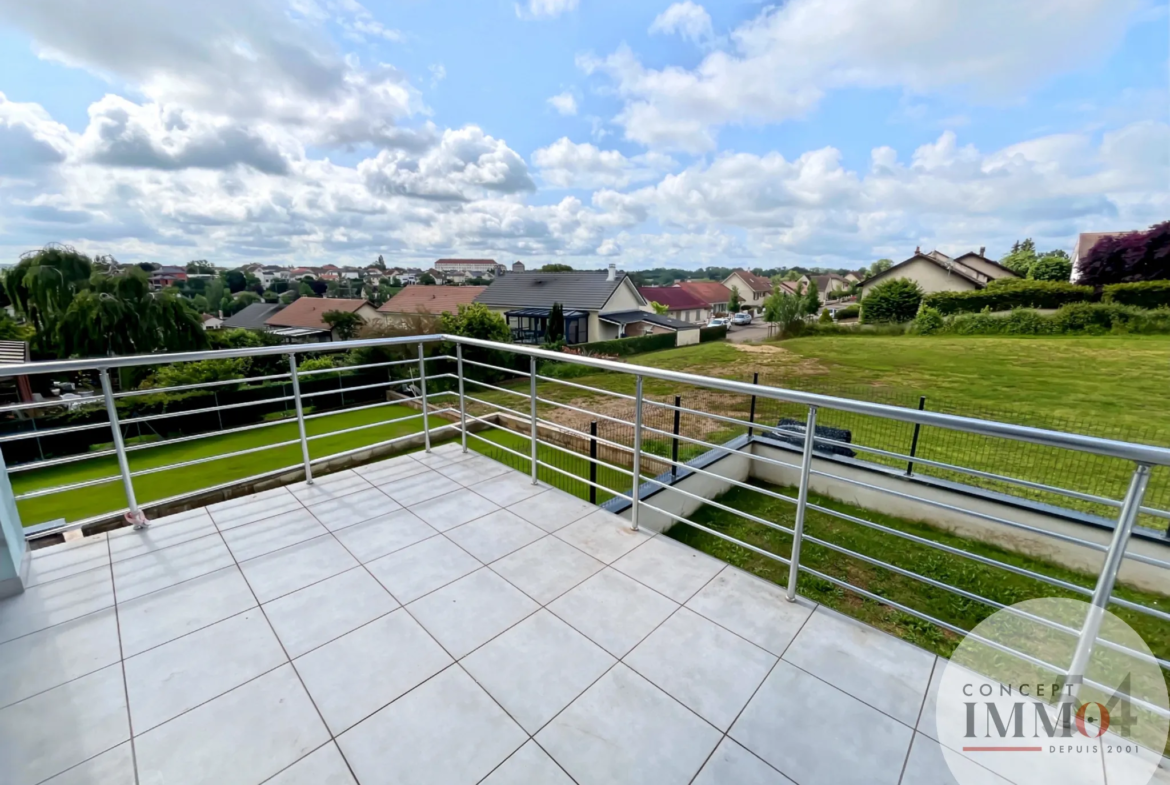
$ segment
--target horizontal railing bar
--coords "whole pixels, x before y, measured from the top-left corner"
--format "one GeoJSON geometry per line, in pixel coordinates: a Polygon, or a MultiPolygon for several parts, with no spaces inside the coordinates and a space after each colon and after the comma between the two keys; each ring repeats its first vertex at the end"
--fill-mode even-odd
{"type": "MultiPolygon", "coordinates": [[[[612,397],[634,401],[635,396],[604,390],[590,386],[562,379],[537,374],[537,378],[543,380],[579,389],[603,394],[612,397]]],[[[644,397],[644,401],[648,402],[651,400],[644,397]]]]}
{"type": "Polygon", "coordinates": [[[55,399],[14,404],[7,404],[0,407],[0,413],[12,411],[19,411],[42,408],[63,406],[70,407],[75,406],[79,407],[92,404],[99,406],[103,405],[103,398],[97,394],[89,396],[80,396],[69,399],[55,399]]]}
{"type": "MultiPolygon", "coordinates": [[[[516,375],[522,378],[527,378],[530,374],[526,371],[516,370],[479,361],[472,360],[465,357],[463,360],[464,364],[477,366],[499,371],[510,374],[516,375]]],[[[468,377],[467,381],[474,381],[468,377]]]]}
{"type": "Polygon", "coordinates": [[[578,481],[616,497],[621,498],[627,501],[632,501],[632,497],[628,495],[589,480],[538,459],[536,465],[544,467],[568,477],[575,481],[578,481]]]}
{"type": "Polygon", "coordinates": [[[736,418],[681,406],[676,406],[671,403],[657,401],[650,399],[645,399],[644,402],[660,407],[693,415],[706,417],[723,422],[763,431],[773,430],[774,426],[762,426],[758,423],[754,423],[736,418]]]}
{"type": "MultiPolygon", "coordinates": [[[[550,442],[540,442],[538,438],[538,443],[590,463],[595,463],[600,467],[604,467],[615,470],[633,478],[633,472],[629,469],[594,458],[550,442]]],[[[468,414],[467,419],[485,424],[507,433],[512,433],[527,439],[531,442],[531,437],[491,422],[483,418],[468,414]]],[[[514,451],[511,452],[526,460],[530,460],[530,456],[514,451]]],[[[489,442],[500,446],[497,442],[489,442]]],[[[491,441],[484,439],[480,438],[485,441],[491,441]]]]}
{"type": "MultiPolygon", "coordinates": [[[[404,378],[406,379],[393,380],[362,385],[345,388],[340,387],[335,389],[329,389],[300,394],[302,399],[310,398],[320,396],[345,394],[347,392],[352,392],[391,386],[399,386],[405,384],[416,383],[420,380],[417,378],[404,378]]],[[[433,377],[426,377],[429,379],[433,377]]]]}
{"type": "Polygon", "coordinates": [[[705,505],[709,505],[740,516],[752,522],[760,524],[772,529],[793,536],[793,530],[776,523],[743,511],[735,509],[716,501],[690,492],[669,483],[663,482],[655,478],[646,478],[643,482],[649,482],[662,488],[702,502],[705,505]]]}
{"type": "Polygon", "coordinates": [[[100,422],[33,431],[29,431],[7,434],[0,437],[0,444],[32,438],[44,438],[100,428],[110,428],[109,420],[100,422]]]}
{"type": "MultiPolygon", "coordinates": [[[[390,420],[373,422],[335,431],[331,431],[306,437],[307,441],[354,432],[367,429],[401,422],[414,419],[420,419],[423,415],[421,413],[408,415],[390,420]]],[[[434,410],[429,410],[430,413],[438,413],[434,410]]],[[[443,411],[449,411],[449,409],[444,409],[443,411]]]]}
{"type": "Polygon", "coordinates": [[[110,483],[121,479],[121,475],[114,475],[108,477],[100,478],[59,486],[53,486],[48,488],[38,489],[20,494],[14,495],[14,500],[17,501],[62,493],[88,487],[110,483]]]}
{"type": "MultiPolygon", "coordinates": [[[[314,369],[303,371],[298,370],[298,377],[327,373],[337,373],[374,368],[395,366],[405,364],[417,365],[418,359],[407,359],[409,360],[390,361],[350,366],[337,366],[328,368],[314,369]]],[[[425,358],[428,360],[438,358],[425,358]]]]}
{"type": "Polygon", "coordinates": [[[262,445],[256,447],[209,456],[157,467],[130,472],[131,477],[143,476],[212,462],[260,452],[267,450],[299,444],[299,438],[262,445]]]}
{"type": "Polygon", "coordinates": [[[123,391],[113,394],[116,399],[138,396],[203,389],[208,387],[230,385],[245,385],[257,382],[291,378],[289,372],[285,373],[255,377],[242,377],[235,379],[212,381],[194,384],[173,386],[169,387],[137,389],[123,391]]]}
{"type": "Polygon", "coordinates": [[[552,406],[554,406],[609,421],[632,427],[633,423],[627,420],[616,417],[595,412],[568,404],[548,399],[540,398],[538,395],[537,402],[552,406]]]}
{"type": "Polygon", "coordinates": [[[30,462],[11,466],[6,470],[10,474],[41,469],[109,456],[117,454],[115,450],[110,449],[87,453],[83,453],[40,461],[30,462]]]}
{"type": "Polygon", "coordinates": [[[1107,696],[1111,698],[1120,698],[1139,708],[1141,708],[1156,714],[1164,718],[1170,718],[1170,710],[1164,707],[1149,702],[1141,698],[1136,697],[1117,689],[1116,690],[1092,679],[1085,678],[1084,682],[1085,684],[1101,691],[1107,696]]]}
{"type": "Polygon", "coordinates": [[[476,384],[495,390],[526,399],[530,397],[528,393],[522,393],[493,385],[492,384],[469,378],[466,378],[464,382],[476,384]]]}
{"type": "Polygon", "coordinates": [[[654,511],[699,530],[751,551],[765,557],[776,561],[786,566],[790,564],[790,560],[779,555],[742,541],[693,521],[676,513],[669,512],[641,500],[641,505],[644,509],[654,511]]]}
{"type": "Polygon", "coordinates": [[[264,398],[238,403],[198,409],[184,410],[122,419],[120,424],[124,425],[198,414],[202,414],[264,404],[293,400],[295,396],[289,395],[270,398],[264,398]]]}

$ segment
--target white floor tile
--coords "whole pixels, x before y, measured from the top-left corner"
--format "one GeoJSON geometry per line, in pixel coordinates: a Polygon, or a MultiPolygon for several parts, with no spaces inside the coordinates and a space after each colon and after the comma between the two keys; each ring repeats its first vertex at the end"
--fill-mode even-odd
{"type": "Polygon", "coordinates": [[[677,604],[622,574],[607,568],[598,573],[547,606],[555,614],[615,656],[622,658],[677,608],[677,604]]]}
{"type": "Polygon", "coordinates": [[[125,660],[125,674],[134,734],[140,734],[287,662],[284,652],[259,608],[255,608],[125,660]]]}
{"type": "Polygon", "coordinates": [[[337,735],[412,689],[453,662],[443,650],[409,614],[400,609],[355,630],[297,659],[294,664],[331,731],[337,735]]]}
{"type": "Polygon", "coordinates": [[[691,609],[776,655],[781,655],[815,608],[815,604],[798,597],[796,602],[789,603],[781,587],[732,567],[727,567],[685,605],[691,609]]]}
{"type": "Polygon", "coordinates": [[[509,472],[468,486],[473,490],[501,507],[506,507],[536,495],[547,489],[547,485],[533,484],[529,476],[515,472],[509,472]]]}
{"type": "Polygon", "coordinates": [[[276,515],[302,509],[300,502],[285,488],[281,487],[229,500],[211,505],[206,508],[210,516],[221,531],[255,522],[276,515]]]}
{"type": "Polygon", "coordinates": [[[130,738],[121,666],[113,665],[0,710],[0,758],[5,785],[35,785],[114,747],[130,738]]]}
{"type": "Polygon", "coordinates": [[[935,655],[867,625],[820,607],[807,622],[785,653],[784,659],[824,680],[907,725],[914,726],[918,718],[934,665],[935,655]]]}
{"type": "Polygon", "coordinates": [[[605,563],[610,564],[651,537],[648,532],[632,530],[628,521],[605,511],[599,510],[557,531],[556,536],[605,563]]]}
{"type": "MultiPolygon", "coordinates": [[[[920,734],[915,734],[913,745],[909,755],[901,781],[901,785],[1009,785],[1008,781],[957,754],[952,755],[950,765],[944,757],[941,745],[936,741],[920,734]],[[960,779],[955,777],[956,770],[950,767],[957,766],[960,779]]],[[[1125,785],[1123,780],[1117,785],[1125,785]]]]}
{"type": "Polygon", "coordinates": [[[468,489],[459,489],[411,506],[411,511],[438,531],[446,531],[501,509],[497,505],[468,489]]]}
{"type": "Polygon", "coordinates": [[[446,536],[471,554],[485,563],[492,562],[545,536],[546,532],[505,510],[498,510],[445,532],[446,536]]]}
{"type": "Polygon", "coordinates": [[[719,732],[624,665],[618,664],[539,733],[535,739],[569,774],[579,785],[608,785],[619,782],[629,785],[682,785],[690,782],[722,737],[719,732]]]}
{"type": "Polygon", "coordinates": [[[72,576],[92,569],[109,566],[110,560],[109,549],[105,533],[84,538],[80,541],[68,542],[31,551],[28,571],[24,584],[25,588],[72,576]]]}
{"type": "Polygon", "coordinates": [[[307,506],[311,513],[327,528],[334,531],[401,509],[400,505],[375,487],[367,490],[361,490],[334,500],[307,506]]]}
{"type": "Polygon", "coordinates": [[[264,603],[357,566],[359,562],[331,535],[327,534],[241,563],[240,568],[260,602],[264,603]]]}
{"type": "Polygon", "coordinates": [[[445,466],[452,466],[470,459],[475,456],[474,452],[463,453],[459,448],[452,450],[445,450],[441,448],[434,448],[431,453],[421,452],[412,453],[411,457],[429,468],[435,469],[445,466]]]}
{"type": "Polygon", "coordinates": [[[305,757],[265,783],[265,785],[356,785],[350,770],[335,743],[332,741],[305,757]]]}
{"type": "Polygon", "coordinates": [[[540,610],[465,658],[461,664],[528,733],[535,733],[610,668],[615,662],[613,657],[544,609],[540,610]]]}
{"type": "Polygon", "coordinates": [[[667,537],[653,537],[613,563],[614,568],[662,593],[680,603],[684,603],[697,592],[725,567],[725,563],[667,537]]]}
{"type": "Polygon", "coordinates": [[[109,567],[102,567],[27,589],[20,594],[0,600],[0,643],[83,616],[114,604],[113,587],[109,567]]]}
{"type": "Polygon", "coordinates": [[[131,744],[126,742],[44,782],[44,785],[136,785],[136,775],[131,744]]]}
{"type": "Polygon", "coordinates": [[[773,670],[733,726],[729,735],[782,773],[802,785],[897,785],[911,741],[911,729],[816,678],[781,660],[773,670]],[[813,750],[831,750],[833,754],[809,754],[813,750]]]}
{"type": "Polygon", "coordinates": [[[231,567],[119,604],[120,633],[123,646],[123,657],[129,657],[254,607],[256,602],[251,590],[237,568],[231,567]]]}
{"type": "Polygon", "coordinates": [[[362,785],[396,785],[401,782],[416,785],[472,785],[478,782],[524,743],[528,737],[461,668],[453,666],[339,737],[338,744],[362,785]]]}
{"type": "Polygon", "coordinates": [[[235,565],[235,560],[219,534],[215,532],[210,536],[189,540],[167,548],[156,550],[136,557],[118,561],[113,564],[114,583],[119,603],[123,602],[235,565]]]}
{"type": "Polygon", "coordinates": [[[291,657],[295,658],[395,609],[399,605],[381,585],[362,568],[356,568],[267,603],[264,608],[270,622],[291,657]]]}
{"type": "Polygon", "coordinates": [[[729,738],[724,738],[691,785],[794,785],[792,781],[782,775],[760,759],[729,738]]]}
{"type": "Polygon", "coordinates": [[[511,505],[508,509],[528,522],[538,526],[548,532],[554,532],[596,511],[597,507],[572,495],[556,489],[550,489],[511,505]]]}
{"type": "Polygon", "coordinates": [[[400,510],[336,531],[335,535],[347,549],[361,562],[368,562],[438,534],[435,530],[407,510],[400,510]]]}
{"type": "Polygon", "coordinates": [[[436,536],[367,563],[367,568],[400,603],[407,604],[480,568],[481,563],[445,537],[436,536]]]}
{"type": "Polygon", "coordinates": [[[238,562],[252,559],[277,550],[327,534],[328,532],[307,509],[298,509],[224,531],[222,536],[238,562]]]}
{"type": "Polygon", "coordinates": [[[109,545],[112,557],[115,562],[149,553],[194,539],[217,533],[218,529],[204,507],[153,520],[148,527],[141,529],[126,527],[109,532],[109,545]]]}
{"type": "Polygon", "coordinates": [[[508,466],[475,453],[470,459],[457,464],[438,467],[437,471],[447,477],[465,486],[475,485],[489,479],[512,471],[508,466]]]}
{"type": "Polygon", "coordinates": [[[777,661],[775,656],[683,607],[653,632],[625,658],[626,664],[723,731],[727,730],[777,661]]]}
{"type": "Polygon", "coordinates": [[[386,482],[374,482],[380,489],[401,505],[408,507],[426,500],[459,490],[461,486],[452,480],[424,467],[424,473],[397,478],[386,482]]]}
{"type": "Polygon", "coordinates": [[[482,785],[575,785],[568,776],[534,741],[529,741],[502,764],[483,781],[482,785]]]}
{"type": "Polygon", "coordinates": [[[218,785],[255,785],[276,774],[329,740],[328,733],[290,665],[285,665],[138,737],[136,747],[140,782],[179,785],[214,783],[218,785]]]}
{"type": "Polygon", "coordinates": [[[113,607],[0,644],[0,708],[118,662],[120,655],[117,621],[113,607]]]}
{"type": "Polygon", "coordinates": [[[403,455],[392,459],[355,468],[355,471],[373,485],[378,485],[391,482],[398,479],[423,474],[430,471],[427,467],[414,460],[411,455],[403,455]]]}
{"type": "Polygon", "coordinates": [[[498,560],[491,565],[492,569],[541,604],[545,605],[605,567],[603,563],[554,537],[545,537],[498,560]]]}
{"type": "Polygon", "coordinates": [[[301,482],[288,486],[288,490],[304,505],[308,505],[337,500],[347,495],[360,491],[369,489],[373,486],[360,475],[352,471],[343,471],[314,478],[312,484],[301,482]]]}
{"type": "Polygon", "coordinates": [[[450,654],[458,659],[502,632],[536,610],[539,606],[517,589],[489,570],[481,569],[410,604],[407,609],[450,654]]]}

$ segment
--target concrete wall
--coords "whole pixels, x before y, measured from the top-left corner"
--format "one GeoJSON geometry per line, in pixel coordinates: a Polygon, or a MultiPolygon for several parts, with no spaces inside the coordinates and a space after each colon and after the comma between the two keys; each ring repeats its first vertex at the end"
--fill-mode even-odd
{"type": "MultiPolygon", "coordinates": [[[[676,481],[670,489],[651,484],[644,484],[641,498],[644,504],[688,518],[705,503],[699,500],[675,491],[674,487],[706,499],[713,499],[734,486],[724,480],[705,474],[693,472],[676,481]]],[[[703,471],[741,482],[746,481],[750,470],[750,459],[744,455],[729,454],[704,467],[703,471]]],[[[673,525],[687,526],[665,514],[643,506],[639,513],[639,527],[658,532],[669,530],[673,525]]],[[[622,514],[629,518],[629,508],[622,514]]]]}
{"type": "Polygon", "coordinates": [[[926,294],[943,291],[967,291],[975,289],[976,285],[968,279],[944,269],[929,261],[920,258],[907,263],[894,272],[873,283],[867,282],[863,284],[861,295],[862,300],[878,283],[895,278],[906,278],[917,282],[926,294]]]}
{"type": "MultiPolygon", "coordinates": [[[[1097,573],[1103,561],[1103,553],[1045,535],[990,521],[973,515],[941,509],[932,505],[857,486],[843,480],[813,474],[810,480],[810,489],[817,493],[873,511],[911,520],[921,521],[966,538],[995,545],[1053,562],[1077,571],[1097,573]]],[[[913,481],[907,478],[843,464],[833,460],[814,458],[813,470],[827,473],[1016,522],[1042,530],[1107,545],[1112,532],[1050,515],[913,481]]],[[[796,452],[755,442],[752,446],[753,454],[787,463],[787,467],[756,461],[752,462],[750,477],[781,485],[796,486],[799,480],[799,456],[796,452]]],[[[1164,592],[1170,587],[1170,574],[1164,569],[1126,559],[1120,574],[1121,581],[1141,589],[1164,592]]],[[[1131,540],[1128,550],[1170,562],[1170,547],[1135,538],[1131,540]]]]}
{"type": "Polygon", "coordinates": [[[679,330],[676,334],[676,346],[682,346],[695,345],[700,343],[700,329],[690,329],[688,330],[679,330]]]}

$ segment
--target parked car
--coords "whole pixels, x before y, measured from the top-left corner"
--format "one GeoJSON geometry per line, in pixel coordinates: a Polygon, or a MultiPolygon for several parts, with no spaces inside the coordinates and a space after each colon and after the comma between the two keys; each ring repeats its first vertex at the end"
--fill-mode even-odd
{"type": "Polygon", "coordinates": [[[732,318],[732,323],[738,325],[750,325],[752,322],[752,316],[750,312],[737,312],[732,318]]]}
{"type": "Polygon", "coordinates": [[[711,318],[706,327],[730,327],[730,322],[729,318],[719,317],[717,318],[711,318]]]}

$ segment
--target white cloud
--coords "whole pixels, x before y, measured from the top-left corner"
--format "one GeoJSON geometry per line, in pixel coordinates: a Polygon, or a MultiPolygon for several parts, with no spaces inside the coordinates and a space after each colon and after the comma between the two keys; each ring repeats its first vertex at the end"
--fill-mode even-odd
{"type": "Polygon", "coordinates": [[[576,98],[572,92],[566,91],[547,99],[548,103],[562,116],[569,116],[576,115],[578,110],[578,106],[576,98]]]}
{"type": "Polygon", "coordinates": [[[588,143],[577,144],[563,137],[551,145],[533,152],[532,160],[539,170],[543,180],[553,186],[563,188],[578,188],[625,187],[631,183],[654,179],[678,164],[668,156],[655,152],[628,158],[616,150],[603,151],[588,143]]]}
{"type": "Polygon", "coordinates": [[[0,92],[0,175],[17,176],[34,174],[38,170],[65,160],[74,143],[73,134],[62,124],[55,122],[39,104],[11,102],[0,92]]]}
{"type": "Polygon", "coordinates": [[[517,16],[524,18],[554,18],[567,12],[575,10],[578,6],[580,0],[528,0],[526,7],[516,5],[517,16]]]}
{"type": "MultiPolygon", "coordinates": [[[[770,124],[801,117],[818,105],[826,91],[846,87],[900,87],[915,93],[958,92],[976,101],[1008,101],[1070,67],[1090,62],[1118,42],[1135,9],[1143,7],[1143,0],[1081,0],[1071,3],[1054,0],[989,0],[975,3],[956,0],[902,0],[893,4],[864,0],[795,0],[769,8],[731,32],[729,49],[710,52],[694,69],[676,67],[648,68],[624,45],[606,58],[582,58],[584,70],[608,74],[625,106],[616,118],[629,139],[649,145],[700,152],[714,149],[718,127],[729,124],[770,124]]],[[[662,28],[688,33],[684,21],[698,20],[697,14],[677,3],[654,23],[662,28]]]]}
{"type": "Polygon", "coordinates": [[[649,29],[649,33],[677,34],[686,39],[699,43],[709,40],[714,36],[711,17],[702,6],[689,0],[673,4],[655,18],[649,29]]]}

